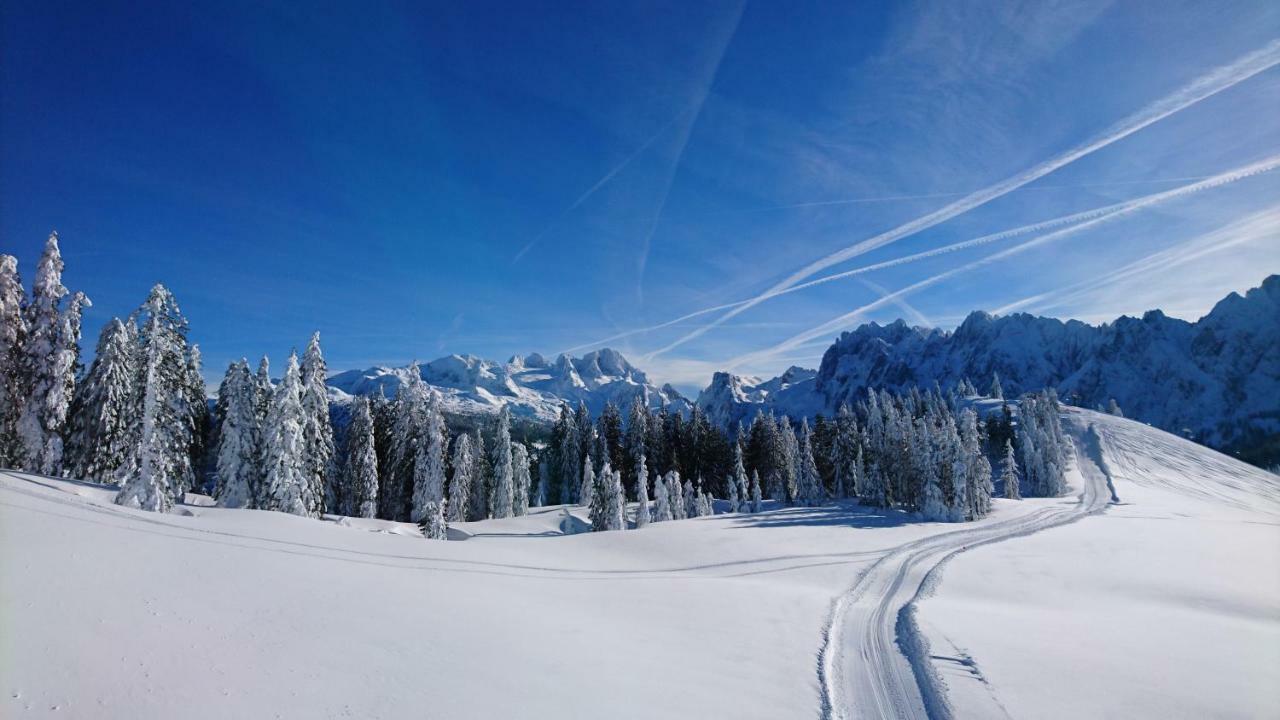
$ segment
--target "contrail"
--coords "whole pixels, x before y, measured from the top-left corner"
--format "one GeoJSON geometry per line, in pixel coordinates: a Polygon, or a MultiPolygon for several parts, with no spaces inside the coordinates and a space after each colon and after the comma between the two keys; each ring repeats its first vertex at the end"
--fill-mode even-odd
{"type": "Polygon", "coordinates": [[[664,124],[629,155],[611,169],[555,218],[556,219],[525,245],[511,260],[511,264],[517,263],[545,237],[550,231],[556,227],[571,213],[628,166],[632,162],[646,151],[680,119],[692,109],[691,105],[683,109],[664,124]]]}
{"type": "MultiPolygon", "coordinates": [[[[867,273],[1007,239],[1021,235],[1084,221],[1147,199],[1150,195],[1131,200],[1099,207],[1001,231],[940,247],[824,276],[767,294],[763,299],[770,299],[827,283],[867,273]]],[[[691,319],[717,311],[741,307],[749,303],[751,298],[708,307],[653,325],[620,332],[610,336],[564,349],[563,353],[571,353],[639,334],[648,333],[676,325],[691,319]]],[[[671,348],[669,346],[654,352],[659,353],[671,348]]]]}
{"type": "Polygon", "coordinates": [[[937,274],[889,294],[875,301],[799,334],[769,349],[740,356],[729,362],[726,368],[731,369],[745,362],[761,360],[791,350],[799,345],[847,326],[850,322],[903,296],[963,273],[1079,232],[1146,207],[1203,190],[1220,186],[1280,167],[1280,153],[1202,181],[1152,195],[1087,221],[1045,234],[956,268],[937,274]]]}
{"type": "Polygon", "coordinates": [[[893,229],[830,254],[807,265],[744,304],[730,310],[710,323],[694,330],[650,355],[655,356],[696,338],[727,320],[828,267],[918,233],[997,199],[1088,155],[1256,75],[1280,63],[1280,40],[1274,40],[1262,48],[1244,56],[1229,65],[1218,68],[1112,126],[1097,137],[1062,154],[893,229]]]}
{"type": "Polygon", "coordinates": [[[1134,277],[1170,269],[1229,248],[1267,238],[1280,239],[1280,205],[1275,205],[1221,228],[1198,236],[1174,246],[1150,254],[1105,275],[1074,283],[1058,289],[1023,298],[996,309],[994,314],[1004,314],[1029,306],[1044,308],[1058,307],[1077,300],[1091,292],[1134,277]]]}

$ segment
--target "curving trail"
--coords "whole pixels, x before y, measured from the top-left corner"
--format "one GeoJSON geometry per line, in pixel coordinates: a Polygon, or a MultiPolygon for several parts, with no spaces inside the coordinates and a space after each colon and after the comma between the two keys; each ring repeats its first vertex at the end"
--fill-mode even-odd
{"type": "Polygon", "coordinates": [[[1017,518],[931,536],[899,546],[864,571],[850,589],[833,602],[818,659],[824,718],[947,718],[952,715],[941,684],[929,664],[928,649],[916,628],[913,613],[914,601],[929,589],[937,569],[951,557],[973,547],[1018,537],[1065,524],[1104,510],[1113,497],[1105,470],[1100,464],[1099,441],[1080,413],[1067,412],[1064,425],[1073,435],[1077,465],[1084,480],[1077,502],[1057,504],[1017,518]]]}

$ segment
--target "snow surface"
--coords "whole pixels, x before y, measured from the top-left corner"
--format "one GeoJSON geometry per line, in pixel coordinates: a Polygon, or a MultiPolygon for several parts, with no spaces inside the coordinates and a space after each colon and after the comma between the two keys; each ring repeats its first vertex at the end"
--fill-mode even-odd
{"type": "MultiPolygon", "coordinates": [[[[654,524],[641,531],[565,534],[585,528],[580,509],[543,508],[526,517],[458,524],[447,542],[426,542],[410,524],[330,517],[320,521],[275,513],[209,507],[193,494],[175,513],[159,515],[113,506],[111,488],[17,473],[0,473],[0,716],[183,718],[270,717],[674,717],[811,718],[818,714],[864,716],[863,694],[833,707],[830,685],[861,682],[870,664],[899,680],[874,687],[871,697],[925,678],[923,698],[945,689],[934,715],[1049,717],[1274,716],[1280,708],[1273,690],[1280,678],[1280,610],[1276,478],[1133,422],[1073,411],[1069,425],[1079,434],[1092,421],[1100,430],[1098,465],[1108,466],[1122,504],[1112,506],[1105,476],[1092,470],[1089,445],[1072,481],[1080,497],[996,502],[991,517],[967,525],[919,523],[906,514],[856,507],[790,508],[654,524]],[[914,614],[929,645],[885,641],[885,627],[914,614]],[[1105,490],[1101,514],[1093,515],[1087,489],[1105,490]],[[859,586],[872,602],[843,601],[859,586]],[[888,581],[874,568],[906,568],[888,581]],[[1074,522],[1041,530],[1050,516],[1074,522]],[[931,570],[960,550],[941,575],[931,570]],[[880,656],[849,653],[872,646],[880,656]],[[926,668],[910,663],[933,655],[926,668]]],[[[894,714],[918,718],[922,708],[903,701],[894,714]]]]}

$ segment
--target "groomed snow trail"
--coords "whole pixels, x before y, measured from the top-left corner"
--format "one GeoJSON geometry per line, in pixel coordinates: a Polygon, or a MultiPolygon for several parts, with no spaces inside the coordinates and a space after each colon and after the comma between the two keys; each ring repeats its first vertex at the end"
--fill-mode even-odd
{"type": "Polygon", "coordinates": [[[851,588],[834,601],[819,657],[819,679],[823,695],[823,717],[828,719],[863,718],[946,718],[952,715],[940,682],[929,666],[926,643],[917,631],[911,610],[916,599],[929,581],[934,570],[952,556],[974,547],[1018,537],[1063,525],[1102,511],[1113,499],[1106,474],[1098,463],[1098,439],[1090,435],[1084,415],[1069,410],[1064,417],[1074,441],[1077,466],[1083,481],[1077,501],[1045,508],[1021,517],[928,537],[899,546],[864,571],[851,588]]]}

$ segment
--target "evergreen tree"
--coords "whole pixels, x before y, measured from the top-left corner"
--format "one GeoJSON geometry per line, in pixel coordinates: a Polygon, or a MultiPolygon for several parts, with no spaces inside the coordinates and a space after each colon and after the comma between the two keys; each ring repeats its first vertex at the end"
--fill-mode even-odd
{"type": "Polygon", "coordinates": [[[1119,417],[1125,417],[1120,407],[1114,398],[1110,398],[1107,408],[1107,413],[1119,417]]]}
{"type": "Polygon", "coordinates": [[[581,434],[574,416],[567,405],[562,405],[558,419],[552,432],[551,447],[551,461],[552,495],[563,503],[572,503],[579,499],[575,497],[581,484],[580,470],[583,456],[581,438],[581,434]]]}
{"type": "Polygon", "coordinates": [[[944,500],[939,479],[932,462],[926,462],[924,466],[922,513],[925,520],[934,521],[947,521],[951,514],[944,500]]]}
{"type": "Polygon", "coordinates": [[[635,470],[642,456],[646,455],[646,444],[648,432],[648,412],[643,393],[636,395],[631,405],[625,439],[626,451],[624,464],[615,467],[627,477],[638,479],[635,470]]]}
{"type": "Polygon", "coordinates": [[[592,526],[592,531],[605,531],[611,529],[610,524],[612,511],[611,507],[614,503],[612,484],[613,476],[612,466],[606,461],[599,474],[595,478],[589,516],[592,526]]]}
{"type": "Polygon", "coordinates": [[[61,299],[69,293],[60,280],[64,265],[60,255],[57,236],[55,232],[48,238],[33,281],[31,302],[25,307],[25,330],[19,372],[22,402],[17,421],[17,434],[20,442],[18,464],[24,470],[58,475],[62,468],[62,435],[73,393],[78,362],[81,312],[89,300],[81,293],[76,293],[63,309],[61,299]]]}
{"type": "Polygon", "coordinates": [[[1011,441],[1006,441],[1004,454],[1001,466],[1001,479],[1004,489],[1004,497],[1011,499],[1021,499],[1021,495],[1018,478],[1018,469],[1013,448],[1011,441]]]}
{"type": "Polygon", "coordinates": [[[602,463],[609,462],[613,468],[623,465],[624,448],[622,422],[621,414],[617,406],[607,401],[599,419],[598,435],[599,441],[606,452],[597,454],[597,462],[602,463]]]}
{"type": "Polygon", "coordinates": [[[433,389],[429,394],[424,414],[424,425],[417,448],[418,455],[414,462],[413,485],[410,516],[411,522],[421,522],[427,518],[428,506],[433,502],[438,509],[445,506],[446,456],[448,443],[447,430],[441,408],[441,399],[433,389]]]}
{"type": "Polygon", "coordinates": [[[382,518],[393,520],[405,520],[409,518],[417,458],[427,424],[429,392],[421,377],[419,366],[414,362],[409,367],[404,379],[398,387],[393,407],[391,430],[390,464],[385,469],[387,479],[379,499],[382,518]]]}
{"type": "Polygon", "coordinates": [[[685,479],[681,494],[684,507],[683,519],[698,517],[698,496],[691,480],[685,479]]]}
{"type": "Polygon", "coordinates": [[[525,445],[521,443],[512,443],[514,497],[513,504],[513,515],[518,516],[523,516],[527,514],[529,506],[531,486],[530,462],[528,452],[525,445]]]}
{"type": "Polygon", "coordinates": [[[810,507],[819,505],[825,500],[825,495],[814,457],[812,446],[812,435],[807,419],[803,419],[801,429],[801,439],[798,455],[798,477],[797,481],[799,502],[810,507]]]}
{"type": "Polygon", "coordinates": [[[687,519],[688,515],[687,510],[688,506],[686,500],[684,489],[679,472],[673,472],[668,475],[668,484],[667,491],[673,519],[678,520],[687,519]]]}
{"type": "Polygon", "coordinates": [[[658,522],[669,521],[673,519],[672,509],[669,499],[667,477],[676,471],[671,470],[664,476],[659,476],[654,484],[654,494],[655,498],[654,507],[654,522],[658,522]]]}
{"type": "Polygon", "coordinates": [[[835,423],[835,435],[832,445],[832,459],[835,497],[843,499],[852,496],[858,496],[859,492],[858,484],[861,477],[857,470],[856,457],[859,450],[857,438],[857,428],[856,421],[847,403],[841,403],[835,423]]]}
{"type": "Polygon", "coordinates": [[[218,413],[221,419],[216,461],[217,486],[215,496],[220,507],[242,508],[254,508],[261,493],[260,457],[262,429],[258,419],[254,382],[246,360],[230,364],[219,390],[218,413]]]}
{"type": "Polygon", "coordinates": [[[470,501],[470,516],[472,520],[481,520],[488,518],[492,479],[491,466],[486,452],[484,440],[479,426],[472,433],[472,442],[474,454],[470,501]]]}
{"type": "Polygon", "coordinates": [[[757,513],[761,511],[763,499],[760,484],[758,473],[753,471],[752,475],[750,492],[751,498],[751,507],[750,512],[757,513]]]}
{"type": "Polygon", "coordinates": [[[466,433],[460,433],[454,442],[452,465],[453,474],[449,487],[449,499],[446,507],[448,520],[452,522],[464,522],[468,520],[469,505],[474,471],[474,452],[472,446],[472,436],[466,433]]]}
{"type": "Polygon", "coordinates": [[[338,498],[341,514],[364,518],[376,517],[378,504],[377,499],[379,486],[374,419],[369,398],[361,397],[356,401],[351,421],[347,431],[345,460],[338,498]]]}
{"type": "Polygon", "coordinates": [[[18,420],[24,400],[23,391],[23,347],[26,335],[26,322],[23,311],[25,295],[17,268],[17,259],[10,255],[0,255],[0,467],[17,467],[21,449],[18,431],[18,420]]]}
{"type": "Polygon", "coordinates": [[[590,455],[583,462],[582,483],[579,495],[581,499],[580,504],[589,508],[589,512],[594,505],[596,490],[596,477],[593,468],[590,455]]]}
{"type": "Polygon", "coordinates": [[[495,441],[492,453],[493,473],[493,489],[491,506],[491,516],[495,518],[506,518],[512,515],[514,503],[514,476],[512,450],[510,435],[510,410],[508,405],[504,405],[499,414],[495,441]]]}
{"type": "Polygon", "coordinates": [[[992,381],[990,392],[990,397],[1003,400],[1004,396],[998,373],[999,372],[993,372],[992,381]]]}
{"type": "Polygon", "coordinates": [[[327,385],[327,367],[320,348],[319,332],[315,332],[307,345],[301,364],[302,400],[305,420],[304,433],[309,492],[308,496],[313,506],[310,511],[317,515],[325,511],[337,512],[334,488],[335,469],[334,464],[335,449],[332,425],[330,421],[327,385]]]}
{"type": "Polygon", "coordinates": [[[317,516],[314,500],[309,497],[311,480],[310,467],[304,455],[306,450],[305,429],[306,418],[302,403],[303,388],[296,354],[291,353],[284,376],[274,392],[264,429],[263,442],[265,464],[264,489],[261,508],[270,510],[305,516],[317,516]]]}
{"type": "Polygon", "coordinates": [[[188,420],[191,436],[191,445],[189,455],[189,473],[184,484],[187,489],[194,487],[206,492],[209,479],[209,440],[211,429],[208,394],[203,375],[202,358],[198,345],[192,344],[187,355],[186,377],[188,420]]]}
{"type": "Polygon", "coordinates": [[[622,482],[621,472],[614,469],[610,475],[611,481],[608,502],[608,530],[622,530],[626,529],[625,518],[626,497],[622,482]]]}
{"type": "Polygon", "coordinates": [[[638,504],[636,512],[635,525],[637,529],[647,526],[650,520],[650,508],[647,488],[648,482],[648,474],[645,455],[641,453],[637,460],[636,495],[638,504]]]}
{"type": "Polygon", "coordinates": [[[744,462],[744,454],[741,442],[735,442],[734,474],[731,484],[735,491],[730,495],[732,512],[737,512],[742,508],[739,508],[739,497],[744,504],[750,500],[750,492],[744,462]]]}
{"type": "Polygon", "coordinates": [[[171,293],[161,284],[152,288],[147,300],[131,319],[139,328],[140,377],[138,381],[141,406],[133,413],[129,436],[137,441],[136,457],[127,464],[129,475],[122,483],[115,503],[153,511],[167,511],[174,503],[182,500],[183,485],[190,472],[191,437],[186,346],[187,323],[171,293]]]}
{"type": "Polygon", "coordinates": [[[419,523],[419,527],[425,539],[447,541],[448,523],[445,517],[444,501],[427,501],[426,506],[423,510],[423,518],[419,523]]]}
{"type": "Polygon", "coordinates": [[[729,494],[727,499],[729,504],[729,512],[736,513],[740,511],[738,485],[733,478],[729,478],[726,484],[729,490],[729,494]]]}
{"type": "Polygon", "coordinates": [[[77,389],[69,419],[66,459],[68,472],[73,477],[104,483],[115,481],[119,470],[126,465],[133,450],[129,416],[135,406],[137,368],[133,365],[136,357],[133,333],[118,319],[114,319],[103,328],[98,342],[94,361],[84,380],[77,389]]]}

